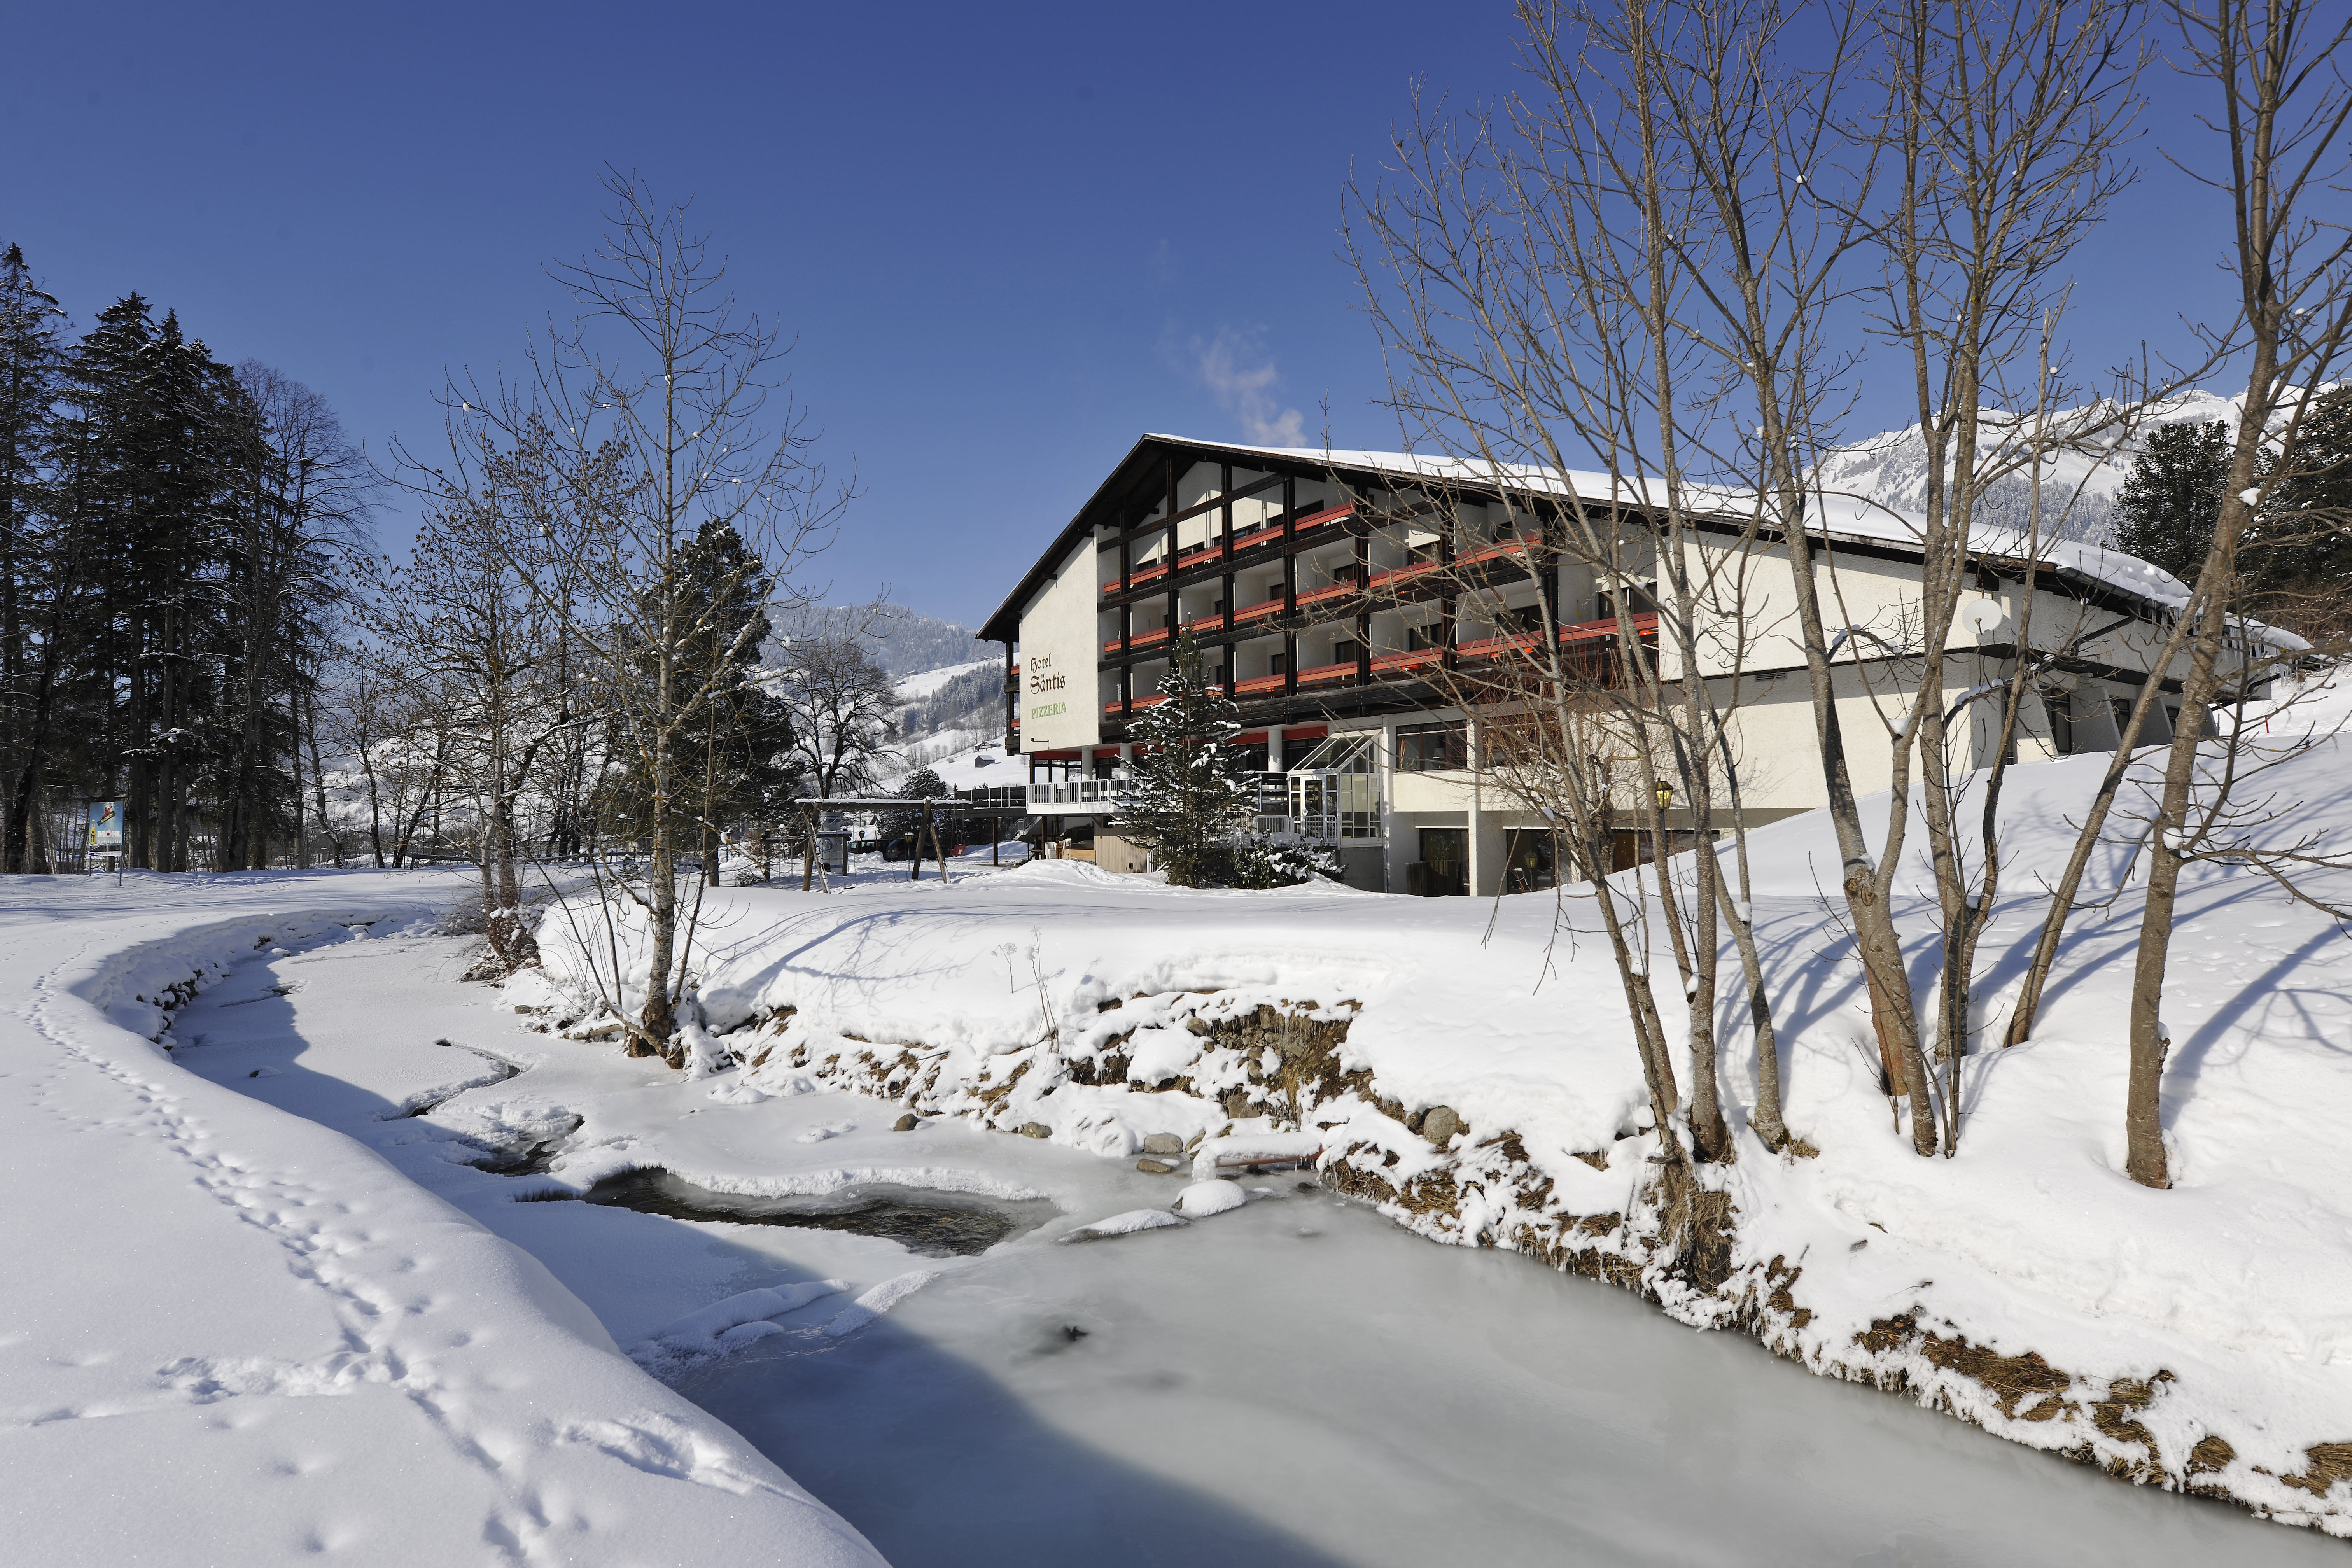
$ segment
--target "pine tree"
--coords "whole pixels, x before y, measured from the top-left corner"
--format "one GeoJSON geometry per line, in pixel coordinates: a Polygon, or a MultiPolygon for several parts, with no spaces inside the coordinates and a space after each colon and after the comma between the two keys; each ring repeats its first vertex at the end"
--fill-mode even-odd
{"type": "MultiPolygon", "coordinates": [[[[950,787],[929,767],[921,767],[908,773],[890,793],[906,799],[942,799],[951,795],[950,787]]],[[[917,832],[922,825],[921,810],[902,808],[882,813],[877,826],[877,836],[886,842],[917,832]]],[[[929,853],[928,844],[918,846],[919,853],[929,853]]]]}
{"type": "Polygon", "coordinates": [[[36,287],[19,247],[11,244],[0,258],[0,781],[5,781],[5,851],[0,864],[11,874],[29,869],[32,820],[56,710],[62,616],[70,596],[66,535],[55,526],[54,500],[48,486],[48,454],[61,354],[56,324],[63,313],[55,298],[36,287]]]}
{"type": "Polygon", "coordinates": [[[1227,742],[1239,731],[1235,707],[1205,676],[1197,642],[1189,633],[1177,639],[1169,673],[1157,687],[1160,700],[1137,721],[1129,783],[1119,800],[1118,818],[1121,834],[1152,852],[1155,864],[1174,886],[1196,887],[1231,883],[1245,847],[1241,840],[1249,825],[1251,785],[1234,773],[1234,751],[1227,742]]]}
{"type": "Polygon", "coordinates": [[[2114,502],[2117,547],[2187,582],[2194,580],[2205,558],[2219,515],[2232,454],[2232,437],[2228,425],[2218,422],[2208,425],[2175,424],[2156,427],[2126,478],[2114,502]]]}
{"type": "Polygon", "coordinates": [[[2315,641],[2343,633],[2352,607],[2352,387],[2337,387],[2316,396],[2301,422],[2293,472],[2266,475],[2261,509],[2242,546],[2241,574],[2254,614],[2290,625],[2315,641]]]}
{"type": "MultiPolygon", "coordinates": [[[[681,587],[673,612],[694,629],[682,644],[680,663],[672,679],[686,689],[699,690],[709,682],[709,700],[686,717],[676,742],[688,789],[671,798],[680,832],[699,839],[706,880],[717,885],[721,826],[747,818],[784,816],[799,783],[789,710],[761,677],[761,651],[772,630],[766,608],[773,585],[762,563],[731,526],[717,521],[704,522],[677,558],[681,587]]],[[[638,815],[652,808],[647,797],[634,803],[638,815]]]]}

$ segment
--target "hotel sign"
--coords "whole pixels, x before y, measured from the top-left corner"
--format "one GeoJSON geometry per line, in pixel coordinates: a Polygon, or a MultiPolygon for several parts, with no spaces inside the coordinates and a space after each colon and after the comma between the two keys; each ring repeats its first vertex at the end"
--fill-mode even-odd
{"type": "Polygon", "coordinates": [[[1087,538],[1075,548],[1055,575],[1024,611],[1021,624],[1022,748],[1025,752],[1098,744],[1100,731],[1097,661],[1099,652],[1098,602],[1100,593],[1095,542],[1087,538]]]}

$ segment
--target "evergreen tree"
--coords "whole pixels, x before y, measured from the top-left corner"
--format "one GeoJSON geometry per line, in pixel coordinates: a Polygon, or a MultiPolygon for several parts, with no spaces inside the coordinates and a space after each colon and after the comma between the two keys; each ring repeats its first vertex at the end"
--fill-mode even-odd
{"type": "MultiPolygon", "coordinates": [[[[335,528],[352,526],[352,478],[365,471],[355,447],[295,452],[277,426],[276,411],[291,404],[257,395],[137,293],[117,301],[69,351],[61,346],[58,301],[34,284],[20,248],[0,250],[0,805],[6,870],[47,869],[55,821],[84,799],[123,798],[130,864],[185,870],[208,823],[216,826],[215,866],[266,865],[272,836],[295,817],[298,671],[316,666],[330,606],[346,590],[316,549],[330,510],[335,528]]],[[[332,422],[317,398],[300,392],[308,414],[332,422]]]]}
{"type": "Polygon", "coordinates": [[[1193,887],[1232,883],[1246,848],[1241,839],[1249,825],[1252,785],[1234,773],[1235,752],[1227,742],[1239,731],[1235,705],[1206,679],[1197,642],[1188,634],[1180,637],[1172,651],[1171,668],[1157,689],[1161,700],[1145,710],[1136,723],[1130,778],[1118,805],[1119,832],[1150,851],[1172,885],[1193,887]]]}
{"type": "Polygon", "coordinates": [[[2267,475],[2260,513],[2245,537],[2241,572],[2255,613],[2293,626],[2315,640],[2344,631],[2347,610],[2352,610],[2352,387],[2337,387],[2315,397],[2298,433],[2294,471],[2267,475]]]}
{"type": "Polygon", "coordinates": [[[34,283],[20,248],[12,243],[0,257],[0,779],[8,790],[0,808],[5,815],[5,868],[11,873],[29,869],[32,819],[55,714],[63,616],[70,599],[64,534],[56,527],[54,499],[46,481],[61,353],[58,339],[58,303],[34,283]]]}
{"type": "MultiPolygon", "coordinates": [[[[681,585],[672,611],[692,628],[670,679],[682,690],[697,690],[711,680],[709,700],[684,720],[676,746],[689,789],[671,799],[672,818],[700,842],[706,879],[717,883],[721,828],[747,819],[783,817],[801,783],[789,710],[763,679],[759,655],[772,630],[766,608],[773,586],[763,564],[730,524],[709,521],[677,556],[681,585]]],[[[626,808],[641,819],[653,805],[640,790],[626,808]]],[[[644,678],[656,675],[648,656],[644,678]]]]}
{"type": "Polygon", "coordinates": [[[2158,426],[2149,434],[2141,455],[2126,475],[2114,503],[2117,548],[2191,584],[2201,569],[2217,521],[2232,457],[2232,437],[2228,425],[2218,422],[2208,425],[2175,424],[2158,426]]]}
{"type": "MultiPolygon", "coordinates": [[[[950,786],[929,767],[921,767],[908,773],[891,793],[901,799],[940,799],[951,795],[950,786]]],[[[877,826],[877,836],[887,841],[918,831],[922,824],[921,810],[901,808],[882,813],[877,826]]],[[[929,853],[927,844],[921,847],[921,852],[929,853]]]]}

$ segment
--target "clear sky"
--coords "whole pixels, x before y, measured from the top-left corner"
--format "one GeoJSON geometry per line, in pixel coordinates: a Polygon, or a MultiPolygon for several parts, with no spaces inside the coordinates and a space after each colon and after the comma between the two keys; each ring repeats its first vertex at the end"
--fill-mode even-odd
{"type": "MultiPolygon", "coordinates": [[[[1204,3],[1142,7],[866,5],[37,5],[13,17],[0,90],[0,244],[14,240],[80,329],[132,289],[172,309],[226,362],[254,355],[319,389],[369,447],[436,437],[444,367],[493,371],[567,295],[541,268],[596,242],[604,162],[642,172],[661,196],[691,195],[744,302],[798,331],[794,387],[825,428],[823,456],[857,469],[864,494],[824,572],[843,599],[878,589],[917,610],[977,625],[1139,434],[1153,429],[1223,439],[1321,441],[1345,446],[1393,447],[1393,425],[1372,406],[1382,367],[1337,247],[1342,182],[1376,163],[1418,76],[1461,99],[1512,84],[1507,5],[1204,3]]],[[[2084,260],[2098,283],[2076,325],[2102,358],[2147,335],[2180,348],[2176,313],[2213,290],[2214,206],[2158,169],[2084,260]]],[[[2169,89],[2147,123],[2168,147],[2187,132],[2169,89]]]]}

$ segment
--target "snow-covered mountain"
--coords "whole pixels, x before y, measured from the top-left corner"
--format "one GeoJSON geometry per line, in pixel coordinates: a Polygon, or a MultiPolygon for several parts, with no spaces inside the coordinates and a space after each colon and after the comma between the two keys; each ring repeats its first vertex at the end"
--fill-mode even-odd
{"type": "Polygon", "coordinates": [[[776,626],[781,637],[803,637],[853,634],[872,651],[880,666],[895,678],[913,676],[983,658],[997,649],[996,645],[983,644],[971,628],[898,606],[823,605],[802,610],[776,626]]]}
{"type": "Polygon", "coordinates": [[[906,770],[928,766],[955,787],[1020,782],[1000,768],[1004,757],[1003,666],[1001,659],[982,658],[904,677],[897,685],[901,703],[896,750],[906,770]]]}
{"type": "MultiPolygon", "coordinates": [[[[2044,537],[2105,545],[2113,539],[2113,500],[2152,429],[2172,424],[2224,422],[2233,426],[2243,400],[2195,390],[2168,401],[2127,436],[2105,431],[2045,461],[2042,479],[2044,537]]],[[[1872,437],[1831,454],[1821,463],[1820,479],[1828,493],[1866,500],[1915,518],[1924,512],[1927,452],[1917,426],[1872,437]]],[[[1994,482],[1979,503],[1979,521],[2024,531],[2028,524],[2032,486],[2027,475],[2019,472],[1994,482]]],[[[2053,413],[2051,423],[2058,429],[2081,419],[2084,409],[2053,413]]],[[[1995,431],[1980,441],[1980,450],[1990,454],[2002,437],[1995,431]]]]}

